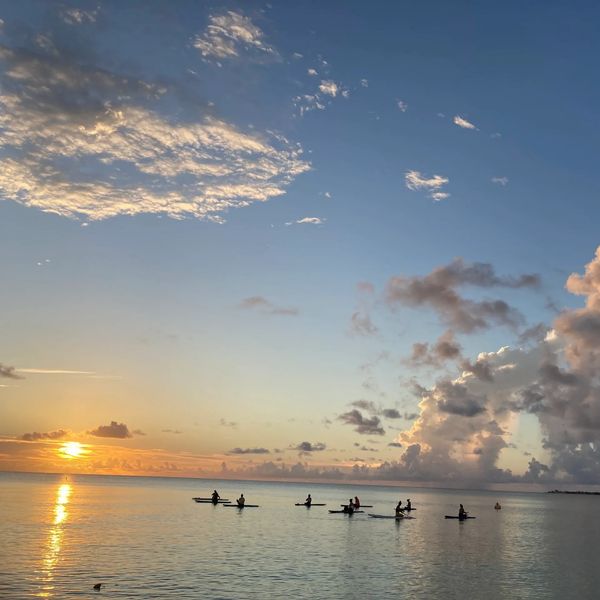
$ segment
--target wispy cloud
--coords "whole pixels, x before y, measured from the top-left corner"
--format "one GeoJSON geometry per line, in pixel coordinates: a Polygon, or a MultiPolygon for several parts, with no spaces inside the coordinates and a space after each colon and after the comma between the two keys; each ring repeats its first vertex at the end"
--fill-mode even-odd
{"type": "Polygon", "coordinates": [[[477,130],[477,127],[472,123],[462,117],[458,115],[456,115],[453,119],[454,124],[462,128],[472,130],[477,130]]]}
{"type": "Polygon", "coordinates": [[[302,149],[276,133],[245,132],[207,112],[193,121],[185,123],[166,118],[157,109],[160,101],[179,102],[177,93],[171,88],[124,77],[93,66],[82,67],[70,54],[37,53],[0,47],[0,129],[4,130],[0,143],[0,192],[5,198],[63,216],[99,220],[120,215],[162,214],[175,218],[194,217],[223,223],[225,212],[282,195],[289,184],[310,166],[302,157],[302,149]]]}
{"type": "Polygon", "coordinates": [[[340,415],[337,419],[348,425],[354,426],[356,432],[365,435],[384,435],[385,431],[381,425],[380,419],[376,416],[366,417],[356,408],[340,415]]]}
{"type": "Polygon", "coordinates": [[[508,184],[509,180],[507,177],[503,176],[501,177],[492,177],[491,179],[492,183],[505,187],[508,184]]]}
{"type": "Polygon", "coordinates": [[[266,448],[261,447],[247,448],[243,448],[237,447],[230,450],[228,454],[236,455],[257,454],[257,455],[264,454],[269,454],[271,451],[266,448]]]}
{"type": "Polygon", "coordinates": [[[312,442],[304,441],[292,447],[292,449],[298,451],[302,455],[306,454],[310,454],[314,452],[318,452],[323,451],[327,448],[326,444],[321,442],[312,442]]]}
{"type": "Polygon", "coordinates": [[[318,72],[313,68],[309,68],[307,71],[308,75],[313,76],[317,76],[318,74],[318,72]]]}
{"type": "Polygon", "coordinates": [[[0,363],[0,378],[17,379],[21,379],[21,378],[16,371],[15,367],[6,365],[0,363]]]}
{"type": "Polygon", "coordinates": [[[370,87],[369,86],[369,83],[367,79],[364,78],[360,80],[360,83],[361,87],[366,88],[370,87]]]}
{"type": "Polygon", "coordinates": [[[96,21],[99,10],[84,10],[77,8],[64,9],[60,14],[62,19],[66,23],[72,25],[81,25],[87,23],[95,23],[96,21]]]}
{"type": "Polygon", "coordinates": [[[50,375],[88,375],[90,376],[96,374],[92,371],[69,370],[65,369],[54,369],[32,368],[19,368],[18,371],[20,373],[35,374],[50,375]]]}
{"type": "Polygon", "coordinates": [[[407,188],[414,191],[424,190],[428,192],[429,197],[436,201],[440,201],[445,199],[451,195],[440,188],[449,183],[449,178],[438,175],[434,175],[431,177],[424,176],[420,171],[412,170],[405,173],[405,183],[407,188]]]}
{"type": "Polygon", "coordinates": [[[39,432],[25,433],[18,438],[25,441],[54,440],[61,439],[69,435],[69,431],[61,429],[48,432],[39,432]]]}
{"type": "Polygon", "coordinates": [[[257,55],[276,57],[279,53],[264,41],[264,33],[250,18],[234,11],[229,11],[223,14],[211,16],[205,32],[195,38],[193,44],[201,53],[203,57],[219,59],[229,59],[239,57],[243,51],[257,55]]]}
{"type": "Polygon", "coordinates": [[[248,310],[257,310],[265,314],[273,315],[292,316],[297,316],[299,313],[298,308],[277,306],[262,296],[253,296],[244,299],[240,304],[240,308],[248,310]]]}
{"type": "Polygon", "coordinates": [[[406,112],[408,109],[408,104],[402,100],[397,100],[397,105],[398,109],[402,112],[406,112]]]}
{"type": "Polygon", "coordinates": [[[288,226],[295,224],[299,224],[322,225],[326,222],[326,219],[321,217],[305,217],[292,222],[286,222],[285,225],[288,226]]]}

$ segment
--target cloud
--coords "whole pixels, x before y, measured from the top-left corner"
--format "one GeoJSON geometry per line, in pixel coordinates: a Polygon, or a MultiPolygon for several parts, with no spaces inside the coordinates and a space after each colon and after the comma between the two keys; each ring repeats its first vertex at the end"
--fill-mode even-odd
{"type": "Polygon", "coordinates": [[[435,269],[424,277],[392,277],[388,282],[386,292],[386,300],[391,309],[400,305],[416,307],[425,306],[432,308],[444,323],[456,330],[467,333],[489,328],[494,324],[504,325],[515,328],[523,322],[523,317],[519,312],[504,301],[499,299],[483,300],[477,301],[464,298],[457,292],[458,288],[469,286],[487,289],[500,287],[512,289],[527,288],[534,289],[540,286],[540,277],[535,274],[527,274],[516,277],[507,276],[503,277],[497,276],[493,267],[488,263],[466,263],[459,257],[449,264],[435,269]]]}
{"type": "Polygon", "coordinates": [[[268,449],[260,447],[248,448],[243,448],[237,447],[230,450],[228,454],[236,455],[257,454],[269,454],[270,452],[268,449]]]}
{"type": "MultiPolygon", "coordinates": [[[[326,219],[321,217],[305,217],[293,222],[296,224],[304,224],[319,225],[323,225],[326,221],[326,219]]],[[[291,224],[293,223],[286,223],[286,225],[291,224]]]]}
{"type": "Polygon", "coordinates": [[[308,75],[313,76],[317,76],[318,74],[318,72],[313,68],[309,68],[307,71],[308,75]]]}
{"type": "Polygon", "coordinates": [[[0,143],[0,192],[6,199],[66,217],[99,220],[121,215],[160,214],[175,218],[193,217],[222,223],[226,211],[279,197],[295,178],[309,169],[309,164],[302,159],[302,149],[276,133],[245,132],[216,116],[195,102],[195,118],[185,121],[165,116],[158,109],[166,104],[181,104],[180,95],[174,86],[159,85],[120,75],[90,65],[84,66],[69,52],[0,48],[0,129],[4,130],[0,143]]]}
{"type": "Polygon", "coordinates": [[[402,418],[402,416],[398,410],[393,408],[386,408],[382,409],[381,414],[384,418],[391,419],[398,419],[402,418]]]}
{"type": "Polygon", "coordinates": [[[325,443],[319,442],[313,443],[306,441],[304,441],[291,448],[297,451],[301,454],[309,454],[313,452],[317,452],[324,451],[327,447],[325,443]]]}
{"type": "Polygon", "coordinates": [[[239,58],[242,53],[257,58],[266,56],[272,59],[278,57],[278,53],[272,47],[265,43],[263,31],[252,22],[250,18],[233,11],[229,11],[223,14],[210,16],[208,25],[204,33],[194,39],[193,46],[198,49],[204,58],[223,59],[239,58]]]}
{"type": "Polygon", "coordinates": [[[465,119],[460,116],[456,115],[453,119],[454,124],[462,128],[472,130],[477,130],[477,127],[472,123],[465,119]]]}
{"type": "Polygon", "coordinates": [[[387,444],[389,445],[387,446],[392,447],[402,448],[404,446],[401,443],[397,442],[391,442],[387,444]]]}
{"type": "Polygon", "coordinates": [[[14,367],[6,365],[0,362],[0,378],[19,379],[23,379],[17,373],[14,367]]]}
{"type": "Polygon", "coordinates": [[[408,110],[408,104],[402,100],[397,100],[397,106],[400,111],[404,113],[405,112],[408,110]]]}
{"type": "Polygon", "coordinates": [[[60,429],[55,431],[45,432],[42,433],[38,432],[26,433],[18,438],[25,441],[54,440],[59,439],[66,437],[70,433],[66,430],[60,429]]]}
{"type": "Polygon", "coordinates": [[[509,182],[508,178],[503,176],[504,177],[492,177],[491,180],[492,183],[505,187],[508,183],[509,182]]]}
{"type": "Polygon", "coordinates": [[[405,173],[405,183],[407,188],[413,191],[417,191],[424,190],[428,192],[429,197],[436,201],[445,199],[450,196],[447,192],[441,191],[441,188],[449,182],[448,178],[438,175],[434,175],[431,177],[423,176],[420,171],[412,170],[405,173]]]}
{"type": "Polygon", "coordinates": [[[297,308],[289,307],[280,307],[275,305],[265,298],[261,296],[253,296],[243,299],[240,305],[240,309],[251,310],[257,310],[264,314],[286,316],[296,316],[300,313],[297,308]]]}
{"type": "Polygon", "coordinates": [[[350,328],[351,333],[362,336],[369,336],[374,335],[378,332],[378,328],[373,323],[369,314],[358,312],[352,314],[350,328]]]}
{"type": "Polygon", "coordinates": [[[64,9],[60,14],[63,21],[70,25],[81,25],[87,23],[95,23],[96,21],[99,9],[88,11],[77,8],[64,9]]]}
{"type": "Polygon", "coordinates": [[[446,361],[455,360],[461,357],[461,347],[454,337],[454,331],[448,330],[438,338],[435,344],[431,346],[426,342],[418,342],[413,344],[412,354],[408,361],[411,364],[417,366],[422,365],[426,365],[438,367],[444,364],[446,361]]]}
{"type": "Polygon", "coordinates": [[[364,417],[362,413],[357,408],[339,415],[338,420],[342,421],[344,424],[354,426],[356,432],[366,435],[384,435],[385,431],[381,426],[380,419],[376,416],[368,417],[364,417]]]}
{"type": "Polygon", "coordinates": [[[335,98],[341,90],[339,86],[334,81],[330,80],[322,80],[319,86],[319,91],[324,94],[335,98]]]}
{"type": "Polygon", "coordinates": [[[363,79],[360,80],[360,83],[361,87],[366,88],[368,88],[369,84],[368,80],[363,78],[363,79]]]}
{"type": "Polygon", "coordinates": [[[20,368],[17,370],[21,373],[33,374],[50,375],[93,375],[96,373],[92,371],[69,370],[67,369],[53,369],[31,368],[20,368]]]}
{"type": "Polygon", "coordinates": [[[226,427],[237,428],[238,424],[237,422],[229,421],[228,421],[223,418],[221,418],[219,422],[220,425],[224,427],[226,427]]]}
{"type": "Polygon", "coordinates": [[[166,433],[177,434],[181,434],[184,432],[180,430],[166,429],[162,429],[161,432],[166,433]]]}
{"type": "Polygon", "coordinates": [[[94,436],[98,437],[111,438],[124,439],[133,437],[133,434],[144,435],[143,433],[138,430],[131,432],[126,424],[113,421],[111,421],[110,425],[100,425],[95,429],[88,431],[88,434],[94,436]]]}

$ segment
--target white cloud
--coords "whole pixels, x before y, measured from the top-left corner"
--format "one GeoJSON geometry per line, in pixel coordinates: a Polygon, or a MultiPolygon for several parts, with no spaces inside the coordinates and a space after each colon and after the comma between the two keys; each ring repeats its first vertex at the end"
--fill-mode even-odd
{"type": "Polygon", "coordinates": [[[401,100],[397,100],[397,105],[400,111],[402,112],[406,112],[408,109],[408,104],[405,102],[401,100]]]}
{"type": "Polygon", "coordinates": [[[507,177],[503,176],[501,177],[492,177],[491,179],[492,183],[499,184],[497,185],[505,186],[507,185],[509,181],[507,177]]]}
{"type": "Polygon", "coordinates": [[[318,75],[317,71],[313,68],[309,68],[307,71],[308,75],[312,76],[316,76],[318,75]]]}
{"type": "Polygon", "coordinates": [[[340,87],[334,81],[330,80],[322,80],[319,86],[319,90],[324,94],[328,95],[335,98],[340,91],[340,87]]]}
{"type": "Polygon", "coordinates": [[[25,205],[64,216],[98,220],[116,216],[146,213],[163,214],[175,218],[194,217],[222,222],[226,210],[268,200],[284,193],[286,186],[310,166],[302,157],[302,149],[275,133],[244,132],[231,124],[213,117],[200,117],[195,122],[175,123],[149,107],[168,93],[167,89],[90,68],[84,69],[69,60],[4,49],[0,53],[2,63],[0,107],[0,192],[4,197],[25,205]]]}
{"type": "Polygon", "coordinates": [[[203,57],[221,59],[239,57],[242,50],[252,51],[259,55],[266,55],[277,56],[276,50],[264,42],[264,32],[252,22],[250,18],[233,11],[228,11],[227,13],[210,17],[209,24],[203,34],[196,36],[193,44],[201,53],[203,57]]]}
{"type": "Polygon", "coordinates": [[[360,85],[365,88],[368,88],[369,84],[368,80],[366,79],[361,79],[360,81],[360,85]]]}
{"type": "Polygon", "coordinates": [[[96,21],[98,10],[88,11],[77,8],[71,8],[62,11],[61,16],[64,22],[71,25],[80,25],[86,23],[93,23],[96,21]]]}
{"type": "Polygon", "coordinates": [[[304,218],[297,220],[293,222],[287,222],[286,225],[288,226],[294,224],[306,224],[321,225],[325,223],[326,219],[318,217],[304,217],[304,218]]]}
{"type": "Polygon", "coordinates": [[[472,123],[458,115],[456,115],[453,119],[454,124],[464,129],[477,130],[477,127],[472,123]]]}
{"type": "Polygon", "coordinates": [[[440,201],[448,198],[450,194],[440,189],[449,182],[448,178],[438,175],[434,175],[430,177],[423,176],[419,171],[412,170],[405,173],[405,183],[408,189],[415,191],[424,190],[429,192],[429,197],[436,201],[440,201]]]}
{"type": "Polygon", "coordinates": [[[333,195],[329,192],[325,192],[324,195],[326,198],[330,199],[332,196],[333,195]]]}

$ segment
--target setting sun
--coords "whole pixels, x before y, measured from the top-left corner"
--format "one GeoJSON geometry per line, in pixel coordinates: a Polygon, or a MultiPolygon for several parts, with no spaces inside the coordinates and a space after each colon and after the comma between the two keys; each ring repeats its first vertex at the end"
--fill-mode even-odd
{"type": "Polygon", "coordinates": [[[83,449],[82,445],[78,442],[67,442],[61,447],[60,451],[62,455],[68,458],[74,458],[79,457],[83,453],[83,449]]]}

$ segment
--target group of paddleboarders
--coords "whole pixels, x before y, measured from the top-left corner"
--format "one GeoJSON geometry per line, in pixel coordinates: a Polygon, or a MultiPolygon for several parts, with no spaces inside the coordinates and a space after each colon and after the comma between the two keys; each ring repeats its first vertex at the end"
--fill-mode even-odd
{"type": "Polygon", "coordinates": [[[361,505],[358,496],[355,496],[354,499],[350,498],[347,505],[342,505],[343,512],[350,514],[352,514],[356,511],[359,510],[361,505]]]}

